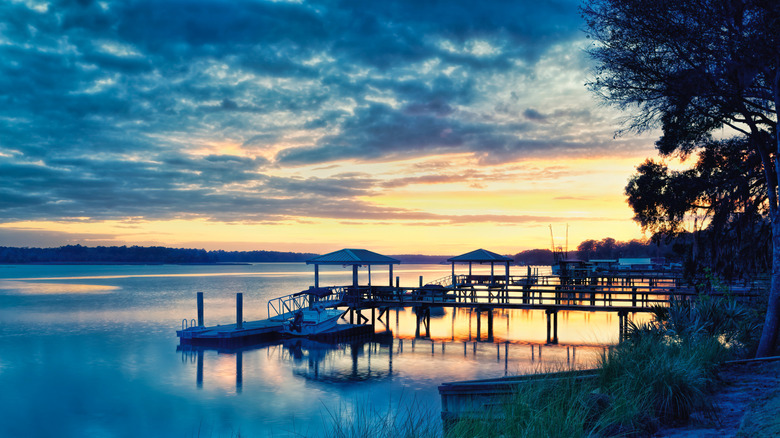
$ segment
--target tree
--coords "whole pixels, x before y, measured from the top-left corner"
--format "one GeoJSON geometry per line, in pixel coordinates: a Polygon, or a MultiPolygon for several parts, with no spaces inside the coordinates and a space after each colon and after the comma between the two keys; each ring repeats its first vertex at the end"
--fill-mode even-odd
{"type": "Polygon", "coordinates": [[[766,318],[757,354],[764,357],[773,353],[780,325],[780,207],[778,203],[778,170],[780,166],[780,133],[777,129],[777,109],[780,102],[780,7],[775,0],[694,0],[683,2],[672,0],[589,0],[583,8],[582,13],[594,45],[589,52],[599,65],[589,86],[607,102],[632,111],[625,129],[639,131],[660,126],[663,134],[655,144],[661,154],[687,154],[707,146],[713,130],[726,128],[743,137],[761,160],[772,231],[772,276],[766,318]]]}
{"type": "Polygon", "coordinates": [[[767,270],[766,257],[768,253],[765,243],[770,235],[766,197],[766,187],[760,159],[747,142],[743,140],[709,141],[701,150],[694,166],[682,171],[671,171],[664,165],[649,159],[637,168],[637,173],[630,179],[626,189],[627,200],[635,213],[634,218],[645,231],[653,232],[653,240],[669,239],[686,234],[685,222],[695,224],[690,234],[696,243],[697,252],[690,254],[692,266],[705,264],[728,279],[739,278],[767,270]],[[707,240],[698,239],[706,234],[707,240]]]}

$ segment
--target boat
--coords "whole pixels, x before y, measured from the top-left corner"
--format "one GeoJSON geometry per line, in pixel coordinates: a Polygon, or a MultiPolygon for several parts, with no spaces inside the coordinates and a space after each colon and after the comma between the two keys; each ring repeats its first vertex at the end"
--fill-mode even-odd
{"type": "Polygon", "coordinates": [[[343,311],[335,308],[326,308],[320,303],[313,303],[311,307],[297,310],[293,314],[283,325],[283,333],[295,336],[308,336],[320,334],[336,326],[339,318],[343,313],[343,311]]]}

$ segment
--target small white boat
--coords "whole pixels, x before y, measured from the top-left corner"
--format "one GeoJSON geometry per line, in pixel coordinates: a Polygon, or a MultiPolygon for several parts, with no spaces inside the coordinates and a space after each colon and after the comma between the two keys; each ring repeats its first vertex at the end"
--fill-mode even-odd
{"type": "Polygon", "coordinates": [[[283,328],[284,333],[296,336],[306,336],[319,334],[333,328],[337,323],[338,319],[344,312],[335,308],[325,308],[322,304],[316,303],[309,308],[296,311],[291,318],[286,321],[283,328]]]}

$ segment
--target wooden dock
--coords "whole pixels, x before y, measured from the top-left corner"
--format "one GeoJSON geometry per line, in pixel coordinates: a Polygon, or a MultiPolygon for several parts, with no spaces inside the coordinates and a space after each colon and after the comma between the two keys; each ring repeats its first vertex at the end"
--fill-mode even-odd
{"type": "MultiPolygon", "coordinates": [[[[203,317],[204,311],[203,292],[197,292],[197,298],[198,320],[182,320],[182,329],[176,332],[182,344],[206,346],[215,346],[221,348],[235,348],[278,339],[289,335],[283,334],[283,327],[288,318],[292,316],[296,310],[307,307],[313,303],[307,295],[295,294],[269,301],[269,313],[274,316],[264,320],[248,321],[243,321],[243,293],[238,293],[236,297],[236,322],[232,324],[223,324],[212,326],[205,326],[203,317]],[[275,305],[281,310],[272,311],[275,305]]],[[[337,342],[375,333],[373,325],[362,324],[344,323],[308,337],[312,339],[330,342],[337,342]]],[[[338,307],[341,299],[317,301],[333,307],[338,307]]]]}
{"type": "Polygon", "coordinates": [[[535,374],[488,379],[453,382],[444,383],[438,387],[441,399],[442,409],[441,416],[445,430],[450,425],[460,420],[469,419],[492,420],[499,420],[503,418],[504,411],[503,406],[518,389],[520,385],[539,380],[554,381],[565,379],[581,381],[597,378],[597,370],[578,370],[573,371],[535,374]]]}
{"type": "MultiPolygon", "coordinates": [[[[629,314],[655,311],[659,307],[668,307],[672,301],[696,300],[700,295],[693,288],[681,286],[680,279],[666,273],[655,277],[646,271],[634,276],[628,274],[590,277],[574,280],[552,276],[508,276],[466,275],[447,277],[451,284],[422,284],[422,278],[418,287],[400,287],[396,276],[396,286],[344,286],[318,287],[302,292],[270,300],[268,306],[269,320],[243,322],[242,294],[237,294],[236,309],[236,323],[206,327],[203,322],[203,295],[198,292],[198,320],[182,321],[182,329],[176,333],[184,343],[214,343],[223,345],[258,342],[279,337],[283,322],[297,310],[310,307],[315,301],[327,307],[343,308],[348,325],[373,327],[392,308],[411,307],[416,308],[417,324],[416,333],[429,335],[431,308],[468,308],[487,313],[489,333],[492,327],[492,311],[500,309],[544,310],[547,320],[547,344],[558,344],[558,313],[562,311],[611,312],[618,314],[620,339],[627,333],[629,314]],[[370,312],[370,317],[363,313],[370,312]]],[[[759,295],[745,290],[735,290],[729,296],[747,301],[759,295]]],[[[352,331],[341,324],[339,331],[352,331]]],[[[326,336],[338,337],[344,335],[331,333],[326,336]]]]}
{"type": "MultiPolygon", "coordinates": [[[[629,314],[644,312],[654,312],[659,307],[668,307],[671,302],[695,300],[700,296],[696,289],[681,286],[680,278],[666,274],[655,277],[646,271],[636,276],[623,275],[595,276],[573,280],[552,276],[493,276],[481,275],[453,276],[448,284],[428,284],[413,288],[399,287],[397,277],[395,286],[342,286],[338,288],[344,293],[341,304],[347,310],[350,322],[371,321],[382,318],[390,308],[413,307],[417,309],[417,334],[430,327],[430,307],[470,308],[478,312],[486,312],[488,316],[488,330],[490,330],[492,311],[498,309],[512,309],[543,310],[547,318],[547,343],[558,344],[558,313],[562,311],[611,312],[618,314],[620,339],[627,333],[629,314]],[[364,315],[366,311],[371,311],[371,319],[364,315]]],[[[729,296],[738,299],[749,300],[759,295],[743,290],[734,290],[729,296]]],[[[710,296],[723,295],[710,292],[710,296]]]]}

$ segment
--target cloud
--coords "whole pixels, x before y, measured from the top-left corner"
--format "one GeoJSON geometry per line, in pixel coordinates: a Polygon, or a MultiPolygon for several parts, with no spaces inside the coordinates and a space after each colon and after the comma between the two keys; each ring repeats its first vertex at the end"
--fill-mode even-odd
{"type": "MultiPolygon", "coordinates": [[[[443,220],[424,211],[390,211],[370,202],[370,197],[384,190],[415,184],[432,184],[458,180],[456,175],[429,172],[387,180],[363,175],[344,175],[343,162],[380,163],[418,158],[434,159],[439,154],[466,154],[479,166],[503,164],[534,155],[561,156],[607,149],[611,130],[583,136],[582,126],[607,125],[578,99],[554,99],[575,86],[567,82],[582,70],[580,21],[575,1],[526,2],[498,1],[478,5],[467,1],[435,2],[402,1],[376,2],[177,1],[132,0],[124,2],[65,2],[33,9],[25,1],[1,4],[0,87],[5,90],[0,101],[0,221],[141,217],[151,219],[202,217],[214,219],[270,221],[304,218],[443,220]],[[307,166],[316,166],[317,177],[295,173],[307,166]]],[[[460,176],[477,188],[491,179],[487,171],[460,176]]],[[[630,151],[639,146],[627,141],[622,147],[630,151]]]]}

